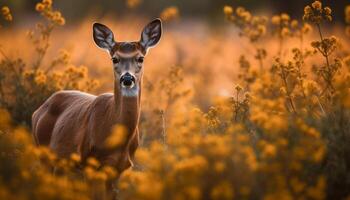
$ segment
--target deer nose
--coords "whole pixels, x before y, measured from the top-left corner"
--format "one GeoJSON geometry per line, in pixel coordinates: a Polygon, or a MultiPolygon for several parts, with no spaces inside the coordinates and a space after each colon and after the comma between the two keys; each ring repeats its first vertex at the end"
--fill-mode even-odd
{"type": "Polygon", "coordinates": [[[133,87],[134,83],[135,85],[135,80],[134,76],[127,72],[127,73],[121,76],[120,80],[120,84],[124,87],[130,88],[133,87]]]}

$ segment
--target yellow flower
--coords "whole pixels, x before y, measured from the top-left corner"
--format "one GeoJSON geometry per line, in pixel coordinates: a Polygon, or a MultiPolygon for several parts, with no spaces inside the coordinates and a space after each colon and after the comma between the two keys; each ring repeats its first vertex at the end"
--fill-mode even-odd
{"type": "Polygon", "coordinates": [[[186,193],[188,195],[189,199],[193,199],[194,200],[199,199],[197,200],[201,199],[201,191],[199,187],[195,186],[190,186],[185,188],[185,192],[183,193],[186,193]]]}
{"type": "Polygon", "coordinates": [[[56,11],[54,12],[53,13],[53,17],[55,20],[59,20],[57,19],[61,18],[61,13],[57,11],[56,11]]]}
{"type": "Polygon", "coordinates": [[[177,150],[177,152],[179,155],[180,156],[183,158],[189,157],[191,154],[190,149],[186,147],[179,147],[177,150]]]}
{"type": "Polygon", "coordinates": [[[293,177],[292,179],[291,177],[290,184],[292,188],[296,193],[300,193],[301,192],[305,189],[307,185],[303,182],[302,181],[295,177],[293,177]]]}
{"type": "Polygon", "coordinates": [[[287,93],[286,88],[285,87],[281,87],[280,89],[280,93],[283,95],[286,95],[287,93]]]}
{"type": "Polygon", "coordinates": [[[174,6],[169,6],[171,7],[166,8],[161,12],[160,17],[162,20],[167,21],[173,20],[178,18],[179,16],[179,12],[178,8],[174,6]]]}
{"type": "Polygon", "coordinates": [[[65,25],[65,19],[62,17],[57,20],[57,24],[62,26],[65,25]]]}
{"type": "Polygon", "coordinates": [[[52,0],[43,0],[42,3],[47,6],[48,6],[48,7],[52,5],[52,0]]]}
{"type": "Polygon", "coordinates": [[[2,14],[2,15],[6,16],[6,15],[10,14],[10,10],[9,7],[5,6],[3,6],[1,10],[2,14]]]}
{"type": "Polygon", "coordinates": [[[331,8],[330,7],[326,7],[325,6],[324,11],[326,15],[330,15],[332,12],[331,8]]]}
{"type": "Polygon", "coordinates": [[[92,167],[88,166],[84,168],[84,172],[86,176],[88,179],[92,179],[94,176],[95,171],[94,170],[92,167]]]}
{"type": "Polygon", "coordinates": [[[104,171],[106,175],[107,175],[108,179],[112,179],[116,177],[118,174],[111,166],[104,166],[102,169],[103,173],[104,171]]]}
{"type": "Polygon", "coordinates": [[[75,162],[80,162],[81,158],[80,157],[77,153],[73,153],[72,155],[71,153],[70,159],[75,162]]]}
{"type": "Polygon", "coordinates": [[[218,200],[230,200],[234,198],[234,193],[233,186],[228,182],[224,181],[214,186],[214,187],[211,191],[210,195],[211,199],[218,200]]]}
{"type": "Polygon", "coordinates": [[[302,32],[305,34],[306,34],[312,31],[312,28],[310,24],[306,23],[304,23],[302,28],[302,32]]]}
{"type": "Polygon", "coordinates": [[[89,157],[87,160],[87,164],[95,168],[98,168],[100,166],[100,162],[95,158],[93,157],[89,157]]]}
{"type": "Polygon", "coordinates": [[[241,16],[245,22],[249,22],[251,20],[252,16],[250,12],[246,11],[242,13],[241,16]]]}
{"type": "Polygon", "coordinates": [[[288,14],[284,13],[281,14],[281,19],[284,21],[289,21],[290,20],[290,16],[288,14]]]}
{"type": "Polygon", "coordinates": [[[305,15],[310,15],[312,11],[312,9],[308,4],[306,7],[305,5],[304,12],[305,15]]]}
{"type": "Polygon", "coordinates": [[[134,8],[141,4],[141,0],[127,0],[126,3],[128,8],[134,8]]]}
{"type": "Polygon", "coordinates": [[[286,37],[286,36],[290,35],[290,31],[289,28],[285,27],[284,26],[281,30],[281,35],[282,37],[286,37]]]}
{"type": "Polygon", "coordinates": [[[297,28],[299,23],[298,22],[297,20],[292,20],[291,23],[291,27],[295,29],[297,28]]]}
{"type": "Polygon", "coordinates": [[[328,21],[332,21],[333,18],[331,17],[333,16],[327,15],[325,17],[328,21]]]}
{"type": "Polygon", "coordinates": [[[303,20],[309,21],[315,23],[315,24],[319,24],[323,21],[322,20],[332,21],[332,15],[331,17],[332,10],[328,7],[324,7],[326,8],[322,9],[322,3],[319,1],[315,1],[310,5],[312,6],[306,6],[304,9],[304,13],[303,20]]]}
{"type": "Polygon", "coordinates": [[[235,90],[238,92],[244,89],[238,84],[235,86],[235,90]]]}
{"type": "Polygon", "coordinates": [[[315,186],[313,187],[308,188],[307,191],[306,190],[308,196],[313,199],[324,199],[326,194],[325,193],[326,181],[324,177],[319,177],[317,181],[315,186]]]}
{"type": "Polygon", "coordinates": [[[322,6],[322,3],[319,1],[315,1],[311,4],[313,8],[317,10],[321,10],[322,6]]]}
{"type": "Polygon", "coordinates": [[[281,21],[281,20],[280,16],[276,15],[274,16],[273,16],[271,20],[272,24],[277,25],[279,25],[281,21]]]}
{"type": "Polygon", "coordinates": [[[5,15],[5,20],[8,21],[12,21],[13,19],[12,15],[10,14],[6,16],[5,15]]]}
{"type": "Polygon", "coordinates": [[[325,148],[323,146],[319,147],[313,154],[312,157],[314,162],[320,163],[324,158],[325,152],[325,148]]]}
{"type": "Polygon", "coordinates": [[[21,171],[21,175],[25,180],[29,180],[31,176],[31,172],[30,174],[27,170],[23,170],[21,171]]]}
{"type": "Polygon", "coordinates": [[[41,3],[37,3],[35,8],[36,10],[36,11],[40,12],[44,10],[45,8],[45,6],[41,3]]]}
{"type": "Polygon", "coordinates": [[[197,174],[201,174],[207,169],[208,165],[208,163],[205,157],[198,155],[197,155],[190,158],[184,159],[176,163],[174,167],[175,172],[179,173],[190,174],[194,175],[197,174]]]}
{"type": "Polygon", "coordinates": [[[223,162],[217,161],[219,162],[215,162],[214,165],[214,169],[217,173],[221,173],[225,170],[226,166],[224,162],[223,162]]]}
{"type": "Polygon", "coordinates": [[[10,11],[9,7],[5,6],[1,8],[1,12],[3,16],[6,21],[12,21],[13,19],[13,18],[10,11]]]}
{"type": "Polygon", "coordinates": [[[245,12],[245,9],[244,8],[239,6],[239,7],[236,8],[236,13],[239,17],[240,16],[245,12]]]}
{"type": "Polygon", "coordinates": [[[276,153],[276,147],[272,144],[266,144],[263,150],[263,155],[267,157],[275,157],[276,153]]]}
{"type": "Polygon", "coordinates": [[[105,143],[106,147],[110,148],[114,148],[124,144],[124,143],[127,138],[127,132],[128,132],[125,126],[118,124],[113,127],[112,132],[108,138],[106,139],[105,143]]]}
{"type": "Polygon", "coordinates": [[[262,25],[258,25],[257,29],[260,33],[261,34],[263,35],[266,34],[266,26],[262,25]]]}
{"type": "Polygon", "coordinates": [[[224,5],[223,11],[225,15],[232,15],[233,13],[233,8],[230,6],[226,5],[225,7],[224,5]]]}
{"type": "Polygon", "coordinates": [[[13,140],[17,142],[15,143],[22,144],[29,144],[31,140],[26,130],[24,129],[26,128],[16,128],[13,133],[13,140]]]}
{"type": "Polygon", "coordinates": [[[105,173],[98,171],[96,171],[94,175],[93,179],[98,180],[104,181],[107,180],[107,175],[105,173]]]}
{"type": "Polygon", "coordinates": [[[47,76],[41,71],[40,71],[36,74],[35,79],[35,83],[39,85],[43,85],[45,84],[47,80],[47,76]]]}
{"type": "Polygon", "coordinates": [[[345,19],[346,23],[350,24],[350,5],[348,5],[347,7],[346,5],[345,12],[345,19]]]}

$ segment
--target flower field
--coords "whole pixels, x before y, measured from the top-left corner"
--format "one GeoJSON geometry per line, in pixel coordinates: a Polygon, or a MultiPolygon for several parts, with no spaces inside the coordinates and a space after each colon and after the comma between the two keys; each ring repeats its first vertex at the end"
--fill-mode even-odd
{"type": "MultiPolygon", "coordinates": [[[[82,166],[80,156],[75,153],[67,158],[60,158],[46,146],[35,146],[31,132],[31,115],[53,93],[60,90],[79,90],[97,95],[113,91],[113,75],[110,58],[94,45],[92,37],[92,23],[99,20],[111,27],[118,41],[139,40],[141,28],[148,20],[143,17],[127,16],[116,19],[109,15],[99,18],[89,16],[78,22],[69,22],[50,0],[42,0],[33,7],[37,22],[16,18],[16,10],[0,3],[0,199],[8,200],[51,199],[102,199],[106,196],[105,182],[115,181],[114,191],[120,200],[145,200],[254,199],[275,200],[304,199],[350,199],[350,4],[342,10],[344,18],[334,23],[334,10],[322,1],[308,1],[299,11],[304,15],[295,17],[287,13],[254,13],[236,3],[222,5],[220,22],[211,26],[198,19],[186,20],[181,16],[181,9],[171,4],[156,15],[164,22],[163,36],[158,46],[150,50],[145,61],[145,69],[142,86],[140,129],[140,145],[136,152],[133,166],[122,173],[110,166],[102,164],[92,156],[82,166]],[[17,20],[26,25],[11,26],[17,20]]],[[[116,126],[108,139],[108,144],[117,145],[123,140],[123,128],[116,126]]],[[[129,0],[125,2],[129,9],[140,6],[142,0],[129,0]]]]}

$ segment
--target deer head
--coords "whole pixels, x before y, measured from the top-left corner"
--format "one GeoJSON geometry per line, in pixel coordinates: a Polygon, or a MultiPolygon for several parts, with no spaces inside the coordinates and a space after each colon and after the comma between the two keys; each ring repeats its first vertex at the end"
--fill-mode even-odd
{"type": "Polygon", "coordinates": [[[122,96],[128,96],[130,97],[139,95],[140,83],[142,78],[143,70],[143,62],[149,48],[154,47],[159,41],[161,37],[162,31],[162,25],[160,19],[156,19],[146,25],[142,32],[140,41],[134,42],[116,42],[112,31],[106,26],[102,24],[98,23],[93,23],[93,38],[97,46],[105,50],[110,54],[113,65],[115,81],[115,87],[120,91],[122,96]]]}

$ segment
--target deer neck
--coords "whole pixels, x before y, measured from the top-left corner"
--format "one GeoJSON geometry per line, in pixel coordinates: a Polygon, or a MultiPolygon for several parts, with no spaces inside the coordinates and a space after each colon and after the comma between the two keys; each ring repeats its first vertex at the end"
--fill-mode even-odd
{"type": "Polygon", "coordinates": [[[134,132],[138,124],[139,119],[140,115],[140,104],[141,88],[139,85],[138,95],[134,96],[123,96],[121,90],[119,82],[115,81],[114,86],[114,105],[116,117],[115,124],[121,124],[127,128],[130,134],[134,132]]]}

